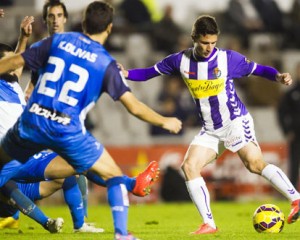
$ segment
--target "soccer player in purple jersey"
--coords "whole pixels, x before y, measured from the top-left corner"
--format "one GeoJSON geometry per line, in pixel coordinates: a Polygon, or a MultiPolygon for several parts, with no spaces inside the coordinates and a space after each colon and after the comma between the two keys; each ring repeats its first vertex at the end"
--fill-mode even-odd
{"type": "MultiPolygon", "coordinates": [[[[85,128],[83,122],[87,113],[103,93],[107,93],[115,100],[119,100],[129,112],[140,119],[163,128],[173,133],[179,133],[182,123],[177,118],[161,116],[135,98],[127,84],[115,61],[105,49],[103,45],[112,31],[113,9],[109,4],[99,1],[94,1],[87,6],[82,21],[84,33],[68,33],[56,34],[42,41],[40,45],[31,48],[22,53],[0,61],[0,75],[26,65],[33,70],[39,70],[39,80],[22,114],[15,125],[10,129],[1,142],[0,153],[0,164],[1,168],[14,159],[22,163],[28,162],[28,157],[44,149],[52,149],[64,158],[58,157],[50,163],[52,171],[48,173],[48,178],[64,178],[74,174],[89,171],[103,178],[106,182],[108,194],[108,201],[111,207],[114,224],[114,239],[134,240],[136,238],[129,234],[127,228],[129,200],[124,178],[121,170],[101,143],[96,140],[85,128]]],[[[0,180],[0,186],[4,184],[10,177],[0,180]]]]}
{"type": "Polygon", "coordinates": [[[263,159],[261,150],[256,140],[252,117],[237,95],[233,79],[251,75],[251,74],[262,77],[274,82],[279,82],[285,85],[292,85],[292,79],[289,73],[280,73],[275,69],[269,66],[263,66],[247,59],[246,57],[235,51],[216,48],[219,33],[219,29],[214,17],[203,15],[196,20],[193,26],[191,34],[194,47],[168,56],[150,68],[126,70],[120,65],[122,72],[127,79],[135,81],[144,81],[160,75],[180,74],[185,82],[196,104],[203,126],[198,135],[194,137],[188,149],[182,166],[186,179],[186,185],[193,201],[203,219],[203,223],[193,234],[204,234],[218,232],[210,207],[210,196],[201,172],[204,167],[218,157],[225,148],[237,153],[248,170],[253,173],[261,175],[266,179],[292,203],[292,208],[287,220],[288,223],[293,223],[298,219],[300,211],[300,196],[283,171],[273,164],[266,163],[263,159]]]}

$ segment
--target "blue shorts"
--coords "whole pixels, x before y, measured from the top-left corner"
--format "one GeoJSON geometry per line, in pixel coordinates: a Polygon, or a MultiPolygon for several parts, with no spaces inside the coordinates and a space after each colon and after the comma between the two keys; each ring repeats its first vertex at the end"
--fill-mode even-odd
{"type": "Polygon", "coordinates": [[[17,182],[37,182],[41,181],[46,180],[44,176],[45,170],[48,165],[52,159],[54,159],[57,155],[56,153],[47,151],[43,151],[33,156],[29,158],[29,159],[25,164],[21,164],[21,163],[15,160],[11,161],[3,166],[3,167],[0,171],[0,182],[1,186],[5,183],[10,179],[12,179],[16,181],[17,182]]]}
{"type": "Polygon", "coordinates": [[[34,202],[41,199],[39,188],[40,186],[40,182],[35,182],[37,183],[17,183],[18,187],[22,193],[26,196],[31,200],[34,202]]]}
{"type": "MultiPolygon", "coordinates": [[[[13,179],[17,182],[37,182],[47,180],[44,176],[45,170],[49,163],[57,156],[58,156],[57,153],[52,152],[48,151],[43,151],[41,152],[36,154],[32,157],[30,157],[28,161],[20,167],[16,175],[14,175],[13,179]]],[[[6,164],[7,165],[11,163],[6,164]]]]}
{"type": "Polygon", "coordinates": [[[3,139],[1,145],[7,154],[23,163],[27,162],[30,157],[39,152],[46,149],[51,149],[66,160],[76,171],[78,173],[82,173],[90,169],[103,153],[104,147],[87,131],[84,135],[80,132],[73,135],[67,135],[56,139],[48,136],[47,133],[39,132],[35,132],[35,135],[28,135],[25,139],[21,137],[18,127],[19,123],[17,122],[7,133],[3,139]]]}
{"type": "Polygon", "coordinates": [[[0,168],[0,187],[1,187],[9,180],[16,175],[18,171],[22,165],[21,163],[15,160],[13,160],[11,161],[3,166],[4,167],[0,168]]]}

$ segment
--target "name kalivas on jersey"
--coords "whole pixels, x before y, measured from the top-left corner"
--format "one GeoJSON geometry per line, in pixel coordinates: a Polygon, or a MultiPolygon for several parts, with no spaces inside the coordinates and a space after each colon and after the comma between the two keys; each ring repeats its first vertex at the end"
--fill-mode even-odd
{"type": "Polygon", "coordinates": [[[210,57],[206,59],[198,57],[194,54],[193,47],[182,52],[170,55],[155,65],[155,69],[162,74],[180,74],[185,82],[193,98],[198,110],[204,128],[208,130],[213,130],[221,128],[227,125],[237,117],[246,115],[248,112],[246,108],[237,95],[234,85],[234,78],[238,78],[249,75],[256,69],[256,63],[253,62],[246,59],[246,57],[232,50],[223,50],[215,48],[210,57]]]}

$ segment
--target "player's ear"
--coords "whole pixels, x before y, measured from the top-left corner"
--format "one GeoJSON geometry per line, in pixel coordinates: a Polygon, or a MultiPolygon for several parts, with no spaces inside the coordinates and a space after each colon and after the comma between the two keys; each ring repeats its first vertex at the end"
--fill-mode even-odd
{"type": "Polygon", "coordinates": [[[67,22],[67,18],[65,16],[64,20],[64,24],[67,22]]]}

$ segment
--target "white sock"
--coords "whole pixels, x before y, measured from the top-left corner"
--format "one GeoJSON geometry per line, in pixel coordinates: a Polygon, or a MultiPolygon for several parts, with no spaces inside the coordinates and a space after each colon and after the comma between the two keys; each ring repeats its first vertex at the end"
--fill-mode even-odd
{"type": "Polygon", "coordinates": [[[186,181],[186,185],[189,192],[189,194],[192,200],[196,206],[199,212],[203,219],[203,222],[209,224],[211,227],[216,228],[215,222],[214,222],[212,214],[210,207],[210,195],[206,186],[206,184],[203,178],[201,177],[188,181],[186,181]]]}
{"type": "Polygon", "coordinates": [[[262,176],[268,180],[274,187],[288,199],[292,201],[299,199],[300,199],[300,195],[299,193],[292,184],[286,175],[281,169],[271,163],[264,168],[262,172],[262,176]]]}

